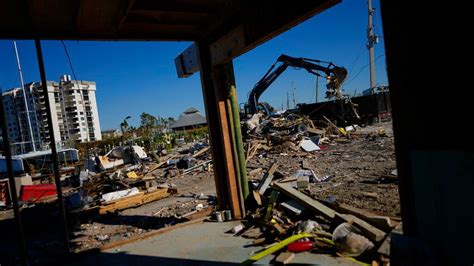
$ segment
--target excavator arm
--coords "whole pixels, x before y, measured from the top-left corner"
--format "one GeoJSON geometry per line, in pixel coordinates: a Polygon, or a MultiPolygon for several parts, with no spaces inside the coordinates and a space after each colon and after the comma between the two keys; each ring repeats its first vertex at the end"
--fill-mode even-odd
{"type": "Polygon", "coordinates": [[[295,58],[285,55],[281,55],[262,78],[254,87],[250,92],[248,96],[248,106],[251,112],[252,113],[256,113],[259,99],[263,92],[289,67],[302,68],[308,72],[317,76],[324,76],[327,80],[327,91],[326,93],[327,97],[336,96],[336,98],[341,98],[342,96],[340,88],[347,76],[347,71],[344,67],[339,67],[330,62],[325,62],[318,60],[303,58],[295,58]],[[327,64],[325,66],[319,64],[321,63],[327,64]],[[279,63],[282,63],[277,67],[275,66],[279,63]]]}

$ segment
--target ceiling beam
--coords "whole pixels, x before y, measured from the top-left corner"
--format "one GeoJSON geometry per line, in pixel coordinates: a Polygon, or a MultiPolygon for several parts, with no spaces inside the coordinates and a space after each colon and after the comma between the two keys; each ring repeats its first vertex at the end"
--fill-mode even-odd
{"type": "Polygon", "coordinates": [[[223,3],[225,1],[214,1],[209,4],[203,4],[202,1],[167,1],[145,0],[138,0],[131,9],[135,11],[141,10],[152,11],[172,12],[187,13],[198,14],[213,15],[217,15],[224,7],[219,3],[223,3]]]}
{"type": "MultiPolygon", "coordinates": [[[[245,0],[242,4],[239,17],[233,17],[228,21],[223,23],[207,38],[212,40],[210,45],[211,59],[212,66],[215,66],[226,63],[238,56],[250,50],[266,41],[286,31],[307,19],[333,6],[342,0],[314,0],[310,1],[304,0],[292,0],[291,4],[268,0],[259,1],[245,0]]],[[[179,77],[186,77],[191,75],[199,70],[199,63],[195,52],[190,52],[196,49],[192,46],[176,57],[175,61],[179,77]]]]}
{"type": "Polygon", "coordinates": [[[342,0],[332,0],[328,1],[322,0],[292,0],[291,4],[284,2],[267,0],[259,1],[246,0],[242,2],[241,11],[241,24],[222,35],[211,44],[211,52],[213,60],[213,65],[225,63],[263,43],[268,40],[288,30],[315,15],[333,6],[342,0]]]}
{"type": "Polygon", "coordinates": [[[131,9],[134,4],[135,4],[136,0],[128,0],[124,11],[119,16],[117,28],[117,31],[120,31],[122,27],[122,26],[126,20],[128,15],[129,15],[131,9]]]}

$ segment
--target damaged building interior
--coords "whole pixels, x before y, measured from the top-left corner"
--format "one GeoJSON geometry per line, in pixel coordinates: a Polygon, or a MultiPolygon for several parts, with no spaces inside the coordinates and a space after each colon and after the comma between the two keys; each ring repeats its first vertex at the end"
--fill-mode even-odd
{"type": "MultiPolygon", "coordinates": [[[[77,163],[76,153],[69,158],[57,148],[53,133],[50,138],[51,151],[45,160],[51,165],[46,195],[24,194],[22,179],[15,177],[18,158],[11,155],[3,102],[0,108],[6,178],[0,181],[0,191],[9,197],[11,208],[2,212],[0,234],[0,265],[130,265],[151,263],[169,265],[297,264],[320,265],[471,265],[474,261],[471,250],[473,215],[461,202],[472,202],[469,196],[473,187],[474,157],[461,143],[441,140],[431,129],[439,118],[454,122],[460,120],[457,108],[442,110],[409,82],[408,34],[401,22],[404,4],[394,1],[381,1],[381,8],[389,89],[367,97],[344,98],[338,91],[347,74],[338,65],[324,65],[316,60],[281,55],[277,60],[283,67],[272,66],[254,88],[244,109],[239,108],[233,60],[307,20],[339,4],[341,0],[250,1],[226,0],[103,0],[41,0],[37,1],[3,1],[0,5],[0,39],[34,40],[41,84],[48,84],[41,41],[52,40],[140,41],[187,41],[193,44],[176,56],[175,63],[178,78],[200,75],[206,118],[200,116],[198,125],[207,124],[208,135],[169,153],[148,154],[138,145],[123,145],[89,161],[93,174],[62,165],[77,163]],[[301,105],[297,111],[277,114],[257,98],[288,67],[298,67],[328,80],[328,93],[336,95],[333,105],[301,105]],[[70,191],[63,186],[65,175],[76,175],[81,193],[70,191]],[[351,120],[356,116],[378,121],[375,125],[358,126],[351,120]],[[37,201],[35,207],[24,207],[23,203],[36,197],[45,197],[44,205],[37,201]],[[330,116],[342,108],[343,115],[330,116]],[[55,236],[56,241],[43,241],[55,236]]],[[[53,129],[53,119],[47,90],[41,90],[45,97],[46,123],[53,129]]],[[[194,123],[185,123],[176,128],[196,130],[194,123]]],[[[190,108],[183,113],[198,115],[198,109],[190,108]]]]}

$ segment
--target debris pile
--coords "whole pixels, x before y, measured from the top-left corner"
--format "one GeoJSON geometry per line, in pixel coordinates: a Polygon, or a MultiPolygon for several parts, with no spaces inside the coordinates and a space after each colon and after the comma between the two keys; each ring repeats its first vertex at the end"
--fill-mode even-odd
{"type": "Polygon", "coordinates": [[[390,123],[378,124],[379,128],[362,128],[355,125],[340,128],[327,119],[323,121],[313,121],[307,118],[292,116],[260,119],[258,123],[253,121],[254,128],[247,127],[246,141],[249,182],[252,186],[247,206],[247,215],[238,228],[232,228],[233,234],[252,239],[254,245],[262,246],[262,251],[251,256],[245,263],[250,264],[268,255],[273,254],[277,263],[289,263],[296,253],[306,251],[340,256],[361,264],[378,263],[384,265],[389,263],[389,249],[390,233],[394,230],[400,230],[399,209],[396,172],[394,173],[395,162],[390,123]]]}
{"type": "Polygon", "coordinates": [[[76,180],[77,186],[66,198],[66,208],[78,218],[79,225],[76,229],[74,241],[76,251],[97,247],[104,244],[125,239],[157,229],[175,224],[186,220],[197,213],[209,210],[217,203],[214,195],[192,194],[187,186],[178,195],[178,186],[174,183],[184,183],[193,176],[202,174],[212,176],[212,166],[208,144],[201,142],[181,145],[172,150],[154,151],[150,152],[152,158],[139,146],[132,145],[114,148],[104,156],[98,156],[90,160],[88,169],[81,171],[76,180]],[[143,205],[143,209],[129,209],[143,205]],[[163,201],[170,196],[174,196],[168,201],[163,201]],[[156,201],[155,205],[145,205],[156,201]],[[111,216],[102,214],[117,214],[111,216]]]}

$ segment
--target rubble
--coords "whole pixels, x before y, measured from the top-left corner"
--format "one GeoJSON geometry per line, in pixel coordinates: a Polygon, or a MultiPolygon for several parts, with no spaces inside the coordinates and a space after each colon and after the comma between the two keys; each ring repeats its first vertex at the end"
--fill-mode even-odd
{"type": "Polygon", "coordinates": [[[303,251],[330,254],[344,257],[360,264],[369,264],[373,261],[385,265],[388,260],[386,248],[380,248],[388,239],[390,233],[398,223],[394,219],[399,220],[398,194],[395,177],[388,180],[387,176],[395,176],[392,171],[395,166],[392,138],[388,123],[376,129],[372,127],[364,128],[354,125],[340,128],[327,119],[320,121],[311,121],[307,117],[289,116],[259,118],[254,129],[246,131],[247,165],[252,191],[253,205],[249,208],[245,220],[249,222],[239,235],[243,237],[255,238],[254,245],[262,245],[263,251],[248,258],[243,264],[250,264],[270,254],[275,255],[275,262],[286,263],[303,251]]]}
{"type": "MultiPolygon", "coordinates": [[[[399,223],[398,195],[392,137],[389,128],[390,124],[364,128],[354,125],[340,129],[330,121],[313,121],[305,117],[286,113],[278,117],[256,117],[253,130],[247,129],[244,135],[250,195],[246,205],[247,213],[242,223],[229,229],[236,237],[252,238],[252,245],[262,246],[262,251],[251,256],[245,263],[251,263],[272,254],[278,262],[287,263],[301,252],[313,252],[348,257],[368,264],[373,260],[384,262],[388,258],[387,244],[390,234],[399,223]]],[[[145,152],[134,145],[111,149],[105,159],[91,159],[98,164],[76,173],[71,179],[77,184],[65,194],[65,201],[68,212],[77,216],[73,240],[75,252],[99,247],[107,243],[114,243],[139,236],[154,230],[189,220],[196,215],[214,212],[214,217],[209,221],[222,222],[233,219],[229,210],[214,210],[216,202],[209,145],[198,141],[172,150],[145,152]],[[135,150],[144,152],[134,153],[126,153],[135,150]]]]}

